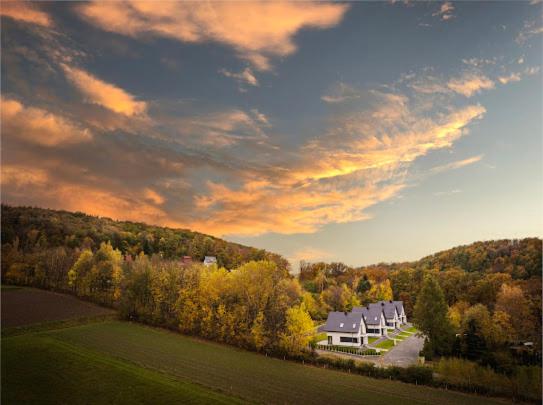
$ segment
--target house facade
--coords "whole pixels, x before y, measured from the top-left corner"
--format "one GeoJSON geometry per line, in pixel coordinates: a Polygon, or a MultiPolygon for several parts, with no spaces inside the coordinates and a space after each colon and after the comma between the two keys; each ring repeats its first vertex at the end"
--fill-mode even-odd
{"type": "Polygon", "coordinates": [[[352,311],[362,313],[364,320],[366,324],[367,335],[374,337],[386,336],[388,334],[388,330],[383,312],[381,307],[377,304],[369,304],[368,306],[362,307],[354,307],[352,311]]]}
{"type": "Polygon", "coordinates": [[[391,301],[379,301],[377,305],[381,305],[385,317],[386,325],[389,331],[397,329],[401,326],[398,312],[395,304],[391,301]]]}
{"type": "Polygon", "coordinates": [[[332,345],[354,347],[359,347],[368,343],[368,337],[365,322],[361,312],[329,312],[326,324],[320,330],[327,332],[327,344],[332,345]]]}
{"type": "Polygon", "coordinates": [[[406,324],[407,322],[406,314],[405,313],[403,303],[402,301],[392,301],[396,307],[397,312],[398,312],[400,323],[402,325],[406,324]]]}
{"type": "Polygon", "coordinates": [[[210,266],[214,264],[217,264],[217,260],[215,256],[205,256],[204,260],[203,261],[204,266],[210,266]]]}
{"type": "Polygon", "coordinates": [[[319,328],[319,332],[326,332],[327,336],[327,344],[341,346],[358,347],[368,344],[368,337],[375,337],[388,336],[389,331],[397,329],[406,324],[407,320],[402,301],[379,301],[379,302],[353,308],[351,312],[329,312],[326,324],[319,328]]]}

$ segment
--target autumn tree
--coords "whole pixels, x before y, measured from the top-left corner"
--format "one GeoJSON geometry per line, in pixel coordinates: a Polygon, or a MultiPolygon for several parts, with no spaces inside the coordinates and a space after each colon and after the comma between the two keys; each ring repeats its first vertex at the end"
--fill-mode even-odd
{"type": "Polygon", "coordinates": [[[280,347],[286,352],[291,355],[299,355],[307,348],[313,334],[314,326],[310,316],[303,306],[303,305],[288,308],[286,315],[286,323],[285,330],[280,337],[280,347]]]}

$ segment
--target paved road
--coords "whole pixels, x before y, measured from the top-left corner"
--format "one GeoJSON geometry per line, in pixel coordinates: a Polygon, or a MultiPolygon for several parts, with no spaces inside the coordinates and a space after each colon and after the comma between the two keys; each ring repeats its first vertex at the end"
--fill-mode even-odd
{"type": "MultiPolygon", "coordinates": [[[[362,356],[351,355],[346,353],[332,352],[321,350],[317,350],[317,354],[324,356],[340,357],[345,358],[359,360],[357,361],[371,362],[381,367],[392,366],[392,365],[396,366],[405,367],[418,364],[419,353],[423,346],[424,339],[413,334],[409,338],[397,343],[397,345],[381,356],[362,356]]],[[[326,340],[321,343],[326,345],[326,340]]]]}
{"type": "Polygon", "coordinates": [[[404,367],[415,364],[418,362],[419,353],[423,346],[424,339],[413,334],[408,338],[399,343],[393,348],[387,352],[382,357],[382,365],[392,365],[404,367]]]}

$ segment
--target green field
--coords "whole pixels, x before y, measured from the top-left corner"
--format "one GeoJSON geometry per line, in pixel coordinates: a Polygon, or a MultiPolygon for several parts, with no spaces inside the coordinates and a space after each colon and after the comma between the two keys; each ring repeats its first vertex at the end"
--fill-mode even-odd
{"type": "Polygon", "coordinates": [[[73,404],[77,403],[98,404],[125,403],[176,403],[181,399],[186,403],[242,403],[243,401],[191,383],[183,382],[161,373],[138,366],[126,361],[121,360],[44,336],[22,336],[2,340],[2,404],[73,404]]]}
{"type": "Polygon", "coordinates": [[[200,340],[162,330],[125,322],[107,321],[4,338],[2,342],[2,403],[194,403],[212,403],[244,401],[272,403],[348,403],[395,404],[405,403],[476,404],[480,405],[506,402],[488,398],[406,384],[394,381],[373,379],[357,375],[309,366],[267,357],[227,346],[200,340]]]}
{"type": "Polygon", "coordinates": [[[379,337],[368,337],[368,344],[371,344],[379,339],[379,337]]]}

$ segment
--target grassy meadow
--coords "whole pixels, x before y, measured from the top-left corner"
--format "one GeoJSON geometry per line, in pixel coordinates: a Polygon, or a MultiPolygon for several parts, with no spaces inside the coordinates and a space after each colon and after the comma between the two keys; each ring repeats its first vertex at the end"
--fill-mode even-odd
{"type": "Polygon", "coordinates": [[[479,405],[501,403],[505,401],[366,377],[294,363],[264,356],[223,345],[189,337],[163,330],[126,322],[106,321],[73,326],[56,330],[34,331],[26,334],[4,338],[2,344],[2,403],[16,403],[171,403],[175,402],[202,403],[262,402],[269,403],[330,403],[340,401],[344,403],[400,404],[405,403],[475,404],[479,405]]]}

